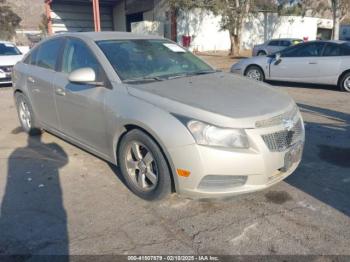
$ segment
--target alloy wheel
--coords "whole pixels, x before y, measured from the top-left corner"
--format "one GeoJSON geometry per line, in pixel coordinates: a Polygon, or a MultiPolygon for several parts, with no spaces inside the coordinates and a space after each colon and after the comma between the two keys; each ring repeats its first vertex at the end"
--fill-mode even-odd
{"type": "Polygon", "coordinates": [[[349,76],[344,80],[343,85],[345,91],[350,92],[350,76],[349,76]]]}
{"type": "Polygon", "coordinates": [[[261,81],[262,77],[260,72],[256,69],[251,69],[247,72],[246,76],[249,78],[256,80],[261,81]]]}
{"type": "Polygon", "coordinates": [[[19,112],[20,120],[22,125],[26,130],[30,130],[31,128],[31,114],[27,104],[26,103],[23,99],[22,99],[19,104],[19,112]]]}
{"type": "Polygon", "coordinates": [[[144,145],[137,141],[133,141],[129,143],[126,153],[125,160],[128,175],[133,183],[139,190],[147,192],[152,191],[157,186],[158,180],[158,168],[155,160],[153,155],[149,149],[144,145]]]}

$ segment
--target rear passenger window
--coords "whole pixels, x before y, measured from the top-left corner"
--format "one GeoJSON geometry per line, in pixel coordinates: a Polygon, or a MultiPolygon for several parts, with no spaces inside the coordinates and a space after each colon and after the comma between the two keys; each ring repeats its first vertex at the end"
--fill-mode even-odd
{"type": "Polygon", "coordinates": [[[343,44],[342,51],[342,55],[345,56],[350,56],[350,44],[345,44],[344,46],[343,44]]]}
{"type": "Polygon", "coordinates": [[[340,56],[341,54],[341,49],[339,45],[333,44],[327,44],[327,45],[324,52],[323,56],[340,56]]]}
{"type": "Polygon", "coordinates": [[[279,46],[279,42],[281,41],[278,40],[274,40],[272,41],[267,45],[272,46],[279,46]]]}
{"type": "MultiPolygon", "coordinates": [[[[55,70],[61,47],[62,40],[60,39],[54,39],[56,40],[51,40],[42,44],[39,46],[37,56],[35,60],[34,60],[36,65],[43,68],[55,70]]],[[[33,56],[32,61],[34,58],[33,56]]]]}
{"type": "Polygon", "coordinates": [[[36,61],[38,52],[38,48],[37,48],[32,51],[31,52],[26,58],[24,61],[24,63],[32,65],[36,65],[36,61]]]}
{"type": "Polygon", "coordinates": [[[280,45],[284,47],[288,47],[291,46],[291,42],[289,41],[284,40],[280,42],[280,45]]]}

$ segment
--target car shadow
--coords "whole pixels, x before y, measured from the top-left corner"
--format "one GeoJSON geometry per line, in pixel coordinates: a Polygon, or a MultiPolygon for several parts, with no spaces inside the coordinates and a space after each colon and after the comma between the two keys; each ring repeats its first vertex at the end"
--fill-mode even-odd
{"type": "MultiPolygon", "coordinates": [[[[63,203],[62,191],[60,181],[60,169],[68,163],[68,157],[64,150],[56,143],[45,143],[41,141],[41,136],[28,137],[26,146],[15,149],[8,158],[8,170],[4,196],[1,202],[0,225],[0,256],[9,255],[21,255],[22,259],[28,261],[36,260],[35,255],[63,255],[59,261],[69,261],[68,255],[69,253],[68,245],[69,241],[68,237],[67,218],[63,203]]],[[[11,132],[16,135],[21,131],[17,128],[11,132]]]]}
{"type": "Polygon", "coordinates": [[[314,115],[325,119],[324,123],[318,122],[305,121],[306,137],[303,159],[297,171],[291,176],[286,179],[286,182],[312,196],[343,213],[350,217],[350,121],[350,115],[346,113],[336,111],[303,104],[298,104],[302,113],[314,115]]]}
{"type": "Polygon", "coordinates": [[[278,81],[274,81],[268,80],[266,82],[274,86],[290,87],[301,88],[320,89],[334,91],[339,91],[339,89],[337,86],[333,85],[312,84],[308,83],[287,82],[278,81]]]}

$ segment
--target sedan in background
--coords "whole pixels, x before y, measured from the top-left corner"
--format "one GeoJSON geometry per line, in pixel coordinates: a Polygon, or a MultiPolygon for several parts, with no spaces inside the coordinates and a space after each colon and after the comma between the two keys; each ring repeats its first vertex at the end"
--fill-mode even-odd
{"type": "Polygon", "coordinates": [[[300,163],[304,142],[304,124],[297,106],[291,97],[262,83],[215,70],[190,52],[173,42],[156,36],[141,36],[129,33],[111,32],[94,33],[74,33],[57,35],[37,44],[22,61],[14,67],[14,94],[21,126],[31,135],[45,129],[85,149],[118,166],[127,185],[137,196],[148,200],[159,199],[174,191],[203,198],[228,196],[265,189],[279,182],[291,174],[300,163]]]}
{"type": "Polygon", "coordinates": [[[255,45],[253,48],[253,56],[265,56],[276,52],[281,51],[286,48],[297,44],[303,43],[303,40],[294,38],[286,38],[282,39],[275,39],[269,40],[264,43],[259,45],[255,45]]]}
{"type": "Polygon", "coordinates": [[[23,56],[21,52],[16,46],[16,45],[10,42],[4,41],[0,41],[0,84],[10,84],[12,81],[11,77],[12,71],[13,68],[16,63],[21,60],[23,56]]]}
{"type": "Polygon", "coordinates": [[[232,73],[244,75],[250,78],[261,81],[270,80],[318,84],[331,85],[337,85],[343,91],[350,92],[350,43],[343,41],[314,41],[303,43],[286,49],[271,55],[263,57],[254,57],[241,60],[230,68],[232,73]]]}

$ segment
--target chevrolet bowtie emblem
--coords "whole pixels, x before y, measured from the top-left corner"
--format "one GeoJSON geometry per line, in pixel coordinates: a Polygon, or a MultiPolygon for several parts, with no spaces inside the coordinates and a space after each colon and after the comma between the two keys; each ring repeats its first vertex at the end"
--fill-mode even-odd
{"type": "Polygon", "coordinates": [[[294,121],[291,119],[283,119],[282,121],[283,125],[286,130],[291,131],[293,129],[294,125],[294,121]]]}

